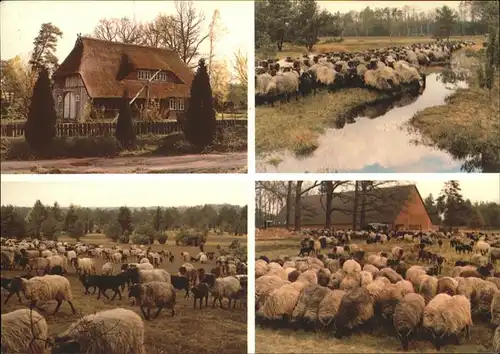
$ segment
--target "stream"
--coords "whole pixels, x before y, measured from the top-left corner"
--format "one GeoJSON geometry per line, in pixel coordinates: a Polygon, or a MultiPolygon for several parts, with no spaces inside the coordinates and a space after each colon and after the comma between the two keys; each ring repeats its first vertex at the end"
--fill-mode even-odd
{"type": "Polygon", "coordinates": [[[456,88],[467,88],[467,82],[453,79],[454,83],[449,83],[442,74],[432,73],[427,76],[426,88],[420,96],[412,97],[404,97],[400,101],[380,103],[374,106],[367,107],[355,118],[348,120],[342,129],[329,128],[318,140],[319,146],[311,155],[304,157],[296,157],[292,152],[276,153],[263,157],[257,156],[257,172],[276,172],[295,173],[308,172],[312,173],[333,172],[356,172],[369,173],[392,172],[460,172],[464,161],[455,159],[452,155],[445,151],[415,143],[420,137],[418,133],[410,132],[404,124],[418,111],[430,107],[444,104],[447,96],[454,92],[456,88]],[[271,157],[281,159],[280,163],[275,166],[267,162],[271,157]]]}

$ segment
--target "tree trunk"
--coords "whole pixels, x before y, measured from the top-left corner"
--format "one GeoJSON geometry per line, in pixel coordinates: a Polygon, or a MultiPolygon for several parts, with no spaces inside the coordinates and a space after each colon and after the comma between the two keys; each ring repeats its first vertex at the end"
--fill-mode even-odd
{"type": "Polygon", "coordinates": [[[301,229],[301,188],[303,181],[297,181],[295,195],[295,220],[294,224],[295,228],[294,227],[295,231],[300,231],[301,229]]]}
{"type": "Polygon", "coordinates": [[[289,230],[290,230],[291,213],[292,199],[292,187],[293,183],[292,181],[288,181],[287,193],[286,204],[286,229],[289,230]]]}
{"type": "Polygon", "coordinates": [[[367,181],[361,181],[361,199],[360,218],[360,226],[363,227],[365,226],[365,219],[366,201],[367,181]]]}
{"type": "Polygon", "coordinates": [[[359,181],[355,181],[355,187],[353,205],[352,225],[352,229],[355,230],[357,229],[357,221],[358,205],[359,185],[359,181]]]}
{"type": "Polygon", "coordinates": [[[331,227],[331,218],[332,210],[333,194],[334,190],[332,181],[326,181],[326,196],[325,225],[325,229],[330,229],[331,227]]]}

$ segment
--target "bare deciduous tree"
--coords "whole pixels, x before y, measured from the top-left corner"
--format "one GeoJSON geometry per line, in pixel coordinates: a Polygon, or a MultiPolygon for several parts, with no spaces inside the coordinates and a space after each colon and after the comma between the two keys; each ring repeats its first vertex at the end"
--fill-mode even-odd
{"type": "Polygon", "coordinates": [[[94,37],[99,39],[118,42],[134,44],[144,44],[144,29],[142,25],[126,17],[121,18],[100,19],[94,30],[93,35],[94,37]]]}
{"type": "Polygon", "coordinates": [[[246,53],[240,50],[237,51],[239,52],[234,53],[234,57],[233,68],[235,70],[238,81],[246,88],[248,84],[248,57],[246,53]]]}

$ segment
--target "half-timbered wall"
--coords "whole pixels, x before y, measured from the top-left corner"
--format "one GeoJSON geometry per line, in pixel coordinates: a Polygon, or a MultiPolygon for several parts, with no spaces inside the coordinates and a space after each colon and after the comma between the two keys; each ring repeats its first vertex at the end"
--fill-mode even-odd
{"type": "Polygon", "coordinates": [[[56,81],[54,85],[53,92],[56,112],[59,118],[72,121],[82,121],[84,117],[85,104],[88,102],[88,96],[83,82],[79,74],[67,76],[56,81]]]}

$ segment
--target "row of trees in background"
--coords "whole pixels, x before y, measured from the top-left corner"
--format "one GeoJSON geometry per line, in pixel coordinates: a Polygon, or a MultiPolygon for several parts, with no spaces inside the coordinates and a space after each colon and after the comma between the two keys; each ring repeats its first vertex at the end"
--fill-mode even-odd
{"type": "MultiPolygon", "coordinates": [[[[362,229],[365,225],[365,218],[369,213],[390,211],[396,208],[400,208],[408,200],[409,196],[405,185],[394,181],[317,181],[313,183],[301,181],[257,181],[256,186],[256,209],[255,222],[257,228],[265,228],[267,221],[277,221],[278,214],[284,214],[284,228],[300,231],[304,212],[308,212],[302,204],[303,197],[313,194],[321,194],[321,205],[325,216],[324,221],[324,228],[331,228],[332,221],[331,217],[334,210],[352,216],[352,230],[362,229]],[[333,205],[333,199],[340,198],[342,203],[333,205]],[[392,187],[384,193],[379,192],[388,187],[392,187]],[[343,193],[347,190],[354,191],[351,193],[343,193]]],[[[436,200],[432,194],[423,201],[434,225],[449,229],[457,227],[484,228],[500,229],[500,204],[494,203],[473,203],[468,199],[464,200],[458,181],[449,181],[444,184],[442,192],[436,200]]]]}
{"type": "Polygon", "coordinates": [[[358,12],[352,10],[346,13],[331,13],[325,9],[321,10],[318,2],[314,0],[285,0],[283,1],[261,1],[255,2],[255,39],[257,48],[273,46],[280,52],[285,42],[289,42],[297,45],[305,46],[309,51],[319,41],[319,37],[329,37],[380,36],[427,36],[448,37],[452,35],[475,35],[487,33],[491,24],[495,21],[495,13],[499,13],[496,1],[461,1],[457,11],[447,6],[428,11],[421,11],[412,6],[396,7],[374,7],[368,6],[358,12]]]}
{"type": "Polygon", "coordinates": [[[67,208],[61,208],[57,202],[52,205],[44,205],[41,201],[37,200],[32,208],[15,207],[11,205],[1,206],[1,228],[2,236],[22,239],[27,237],[57,240],[62,233],[77,240],[89,233],[102,233],[115,242],[145,244],[152,243],[156,240],[163,244],[167,239],[167,230],[178,230],[183,235],[187,235],[194,230],[206,234],[210,229],[221,234],[225,232],[240,235],[247,233],[247,207],[242,207],[230,205],[209,205],[190,207],[184,207],[130,208],[125,206],[118,208],[85,208],[72,205],[67,208]]]}
{"type": "Polygon", "coordinates": [[[461,190],[459,182],[451,180],[445,183],[439,196],[436,198],[431,194],[425,198],[424,203],[434,225],[441,225],[448,228],[460,226],[460,227],[500,229],[500,204],[493,202],[476,202],[472,203],[470,199],[464,199],[461,190]]]}

